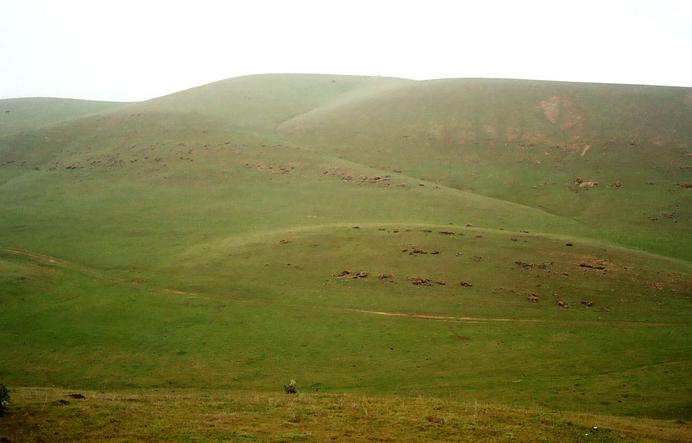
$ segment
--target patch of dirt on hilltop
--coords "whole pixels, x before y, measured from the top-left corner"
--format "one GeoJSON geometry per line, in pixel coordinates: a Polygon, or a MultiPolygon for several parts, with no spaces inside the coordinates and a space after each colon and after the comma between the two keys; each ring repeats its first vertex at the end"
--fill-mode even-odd
{"type": "Polygon", "coordinates": [[[692,92],[688,92],[690,93],[687,93],[683,100],[684,103],[689,106],[692,106],[692,92]]]}
{"type": "Polygon", "coordinates": [[[560,104],[561,98],[558,96],[553,96],[540,102],[539,104],[546,118],[552,123],[556,123],[560,115],[560,104]]]}
{"type": "Polygon", "coordinates": [[[586,114],[582,108],[571,98],[560,96],[553,96],[539,102],[539,106],[547,120],[554,124],[558,124],[562,130],[572,141],[580,140],[583,136],[586,125],[586,114]]]}
{"type": "Polygon", "coordinates": [[[652,142],[651,143],[657,146],[661,146],[664,145],[665,141],[664,137],[660,135],[653,136],[650,141],[652,142]]]}

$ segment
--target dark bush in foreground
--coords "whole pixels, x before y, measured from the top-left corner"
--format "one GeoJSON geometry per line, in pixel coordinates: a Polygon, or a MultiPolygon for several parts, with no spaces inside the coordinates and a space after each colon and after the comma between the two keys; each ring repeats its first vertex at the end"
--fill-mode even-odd
{"type": "Polygon", "coordinates": [[[0,384],[0,416],[3,416],[9,402],[9,391],[4,385],[0,384]]]}
{"type": "Polygon", "coordinates": [[[295,380],[291,380],[289,384],[288,385],[284,385],[284,390],[286,394],[297,394],[297,383],[295,380]]]}

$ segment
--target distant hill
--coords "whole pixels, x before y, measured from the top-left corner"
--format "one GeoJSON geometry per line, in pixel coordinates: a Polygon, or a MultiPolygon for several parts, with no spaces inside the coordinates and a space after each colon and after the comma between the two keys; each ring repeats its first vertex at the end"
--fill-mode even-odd
{"type": "Polygon", "coordinates": [[[0,100],[0,137],[62,122],[116,108],[123,105],[123,103],[94,101],[58,98],[18,98],[0,100]]]}
{"type": "MultiPolygon", "coordinates": [[[[580,223],[573,233],[672,256],[691,258],[692,247],[681,247],[680,238],[689,238],[692,207],[688,190],[692,163],[689,141],[692,137],[692,92],[687,88],[507,80],[457,79],[426,81],[352,76],[277,74],[233,78],[136,104],[125,105],[84,103],[77,108],[84,112],[101,107],[109,111],[78,119],[66,112],[49,114],[66,123],[46,128],[40,118],[34,125],[45,129],[6,140],[5,157],[19,162],[74,161],[89,150],[115,158],[146,144],[161,154],[171,153],[164,145],[186,144],[209,145],[231,141],[259,146],[289,145],[301,149],[298,155],[335,158],[385,173],[524,205],[580,223]],[[51,150],[38,149],[50,139],[51,150]]],[[[18,99],[13,106],[40,107],[41,100],[18,99]]]]}

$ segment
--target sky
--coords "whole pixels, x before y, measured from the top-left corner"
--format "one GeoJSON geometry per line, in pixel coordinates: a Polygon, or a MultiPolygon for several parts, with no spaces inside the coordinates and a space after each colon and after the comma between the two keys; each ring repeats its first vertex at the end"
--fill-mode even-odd
{"type": "Polygon", "coordinates": [[[121,0],[0,0],[0,98],[39,96],[131,101],[144,100],[226,78],[260,73],[318,73],[391,76],[422,80],[435,78],[479,77],[692,86],[692,0],[473,1],[301,0],[195,1],[121,0]]]}

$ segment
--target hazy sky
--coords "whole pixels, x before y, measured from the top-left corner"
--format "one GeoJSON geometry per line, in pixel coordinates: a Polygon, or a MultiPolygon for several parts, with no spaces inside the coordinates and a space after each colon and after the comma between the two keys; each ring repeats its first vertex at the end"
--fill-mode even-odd
{"type": "Polygon", "coordinates": [[[121,100],[141,100],[225,78],[255,73],[290,72],[381,75],[423,79],[450,77],[495,77],[692,86],[692,0],[611,1],[607,0],[545,1],[404,1],[350,0],[346,1],[260,0],[237,1],[53,0],[0,0],[0,98],[27,96],[51,96],[121,100]]]}

